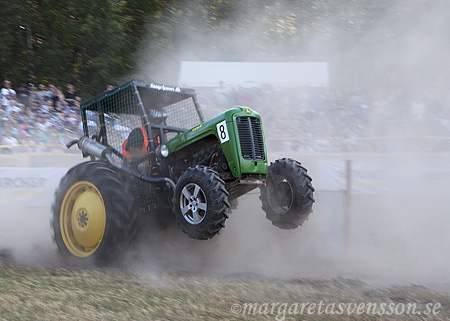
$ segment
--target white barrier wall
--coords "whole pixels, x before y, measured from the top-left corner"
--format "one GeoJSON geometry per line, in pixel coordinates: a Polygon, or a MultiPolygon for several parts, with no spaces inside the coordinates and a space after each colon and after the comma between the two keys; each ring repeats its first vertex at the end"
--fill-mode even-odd
{"type": "MultiPolygon", "coordinates": [[[[338,156],[321,155],[317,156],[310,156],[295,155],[308,170],[313,179],[313,184],[316,190],[329,191],[346,191],[350,187],[352,194],[382,195],[423,193],[428,191],[436,193],[437,187],[442,188],[450,186],[450,157],[446,155],[421,157],[407,155],[367,156],[361,155],[355,156],[342,154],[338,156]]],[[[53,167],[0,167],[0,205],[4,206],[11,203],[33,204],[33,206],[47,206],[53,197],[54,191],[62,177],[73,164],[69,166],[53,167]]]]}
{"type": "Polygon", "coordinates": [[[0,203],[3,209],[5,205],[17,203],[24,205],[27,204],[31,206],[48,206],[53,197],[54,191],[62,176],[67,172],[67,168],[55,167],[26,168],[18,167],[19,168],[11,167],[4,168],[0,167],[0,203]]]}
{"type": "Polygon", "coordinates": [[[390,159],[383,159],[375,161],[367,160],[318,160],[315,166],[317,166],[317,171],[314,182],[316,187],[321,190],[334,191],[347,190],[350,178],[351,190],[352,194],[374,195],[393,195],[397,194],[408,195],[431,192],[433,188],[449,182],[450,187],[450,162],[442,160],[435,160],[431,162],[418,162],[413,160],[405,161],[398,161],[390,159]],[[424,187],[429,187],[430,189],[424,190],[424,187]]]}
{"type": "Polygon", "coordinates": [[[55,189],[68,168],[54,167],[29,168],[17,167],[0,167],[0,250],[12,251],[15,258],[19,258],[25,262],[37,262],[44,264],[55,258],[54,252],[56,248],[52,242],[52,231],[50,227],[51,213],[50,209],[55,189]]]}

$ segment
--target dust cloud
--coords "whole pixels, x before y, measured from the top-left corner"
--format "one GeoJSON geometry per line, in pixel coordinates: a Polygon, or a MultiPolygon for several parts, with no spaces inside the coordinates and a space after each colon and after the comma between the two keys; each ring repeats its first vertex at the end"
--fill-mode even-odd
{"type": "MultiPolygon", "coordinates": [[[[232,213],[226,227],[218,237],[206,242],[191,240],[176,229],[151,239],[152,247],[147,241],[142,242],[143,254],[136,262],[141,270],[149,266],[166,271],[184,271],[220,275],[247,273],[283,278],[308,277],[352,277],[390,282],[449,283],[450,276],[446,268],[450,263],[443,254],[450,245],[448,226],[448,173],[446,168],[436,168],[438,175],[430,175],[431,166],[439,166],[448,161],[448,141],[409,141],[392,139],[380,150],[370,147],[365,150],[369,163],[371,153],[390,153],[384,163],[386,172],[398,174],[393,177],[385,175],[378,182],[387,192],[379,194],[354,194],[352,198],[350,213],[346,212],[345,191],[329,192],[318,185],[313,215],[300,229],[282,232],[265,219],[256,194],[241,198],[239,208],[232,213]],[[441,154],[442,161],[436,163],[430,152],[441,154]],[[155,255],[165,263],[151,259],[155,255]],[[406,150],[405,157],[396,154],[406,150]]],[[[373,2],[367,2],[367,9],[352,2],[340,2],[339,6],[328,3],[327,15],[321,16],[312,7],[309,15],[300,14],[298,6],[280,1],[267,6],[265,11],[255,10],[246,2],[234,10],[236,34],[225,28],[212,31],[205,26],[188,29],[189,11],[178,30],[180,34],[174,50],[151,57],[142,52],[148,65],[143,67],[140,74],[176,82],[177,63],[184,60],[213,61],[329,61],[331,82],[329,90],[336,98],[357,95],[370,104],[364,135],[371,136],[439,135],[448,136],[443,117],[450,120],[450,116],[443,106],[450,101],[448,86],[450,80],[445,67],[450,64],[448,33],[450,25],[445,13],[450,5],[444,1],[391,1],[386,9],[373,2]],[[411,106],[415,104],[428,105],[422,122],[418,123],[411,106]],[[302,28],[297,23],[313,19],[313,24],[302,28]],[[273,42],[272,35],[284,33],[285,37],[273,42]],[[292,37],[304,37],[295,45],[291,44],[292,37]],[[298,16],[288,16],[286,12],[296,12],[298,16]]],[[[264,128],[280,125],[271,121],[278,110],[262,110],[264,128]]],[[[319,113],[313,128],[324,120],[331,124],[337,120],[325,112],[319,113]]],[[[297,114],[299,105],[292,105],[286,110],[286,117],[297,114]]],[[[278,153],[290,157],[292,152],[284,150],[278,153]]],[[[342,123],[342,128],[356,126],[352,123],[342,123]]],[[[312,169],[311,174],[313,178],[320,174],[312,169]]],[[[212,102],[206,109],[216,110],[212,102]]],[[[340,156],[349,159],[354,156],[340,156]]],[[[320,162],[320,155],[314,161],[320,162]]]]}
{"type": "MultiPolygon", "coordinates": [[[[449,222],[448,211],[450,200],[446,194],[448,183],[448,172],[435,172],[429,168],[429,164],[436,164],[436,160],[429,156],[409,161],[397,155],[397,160],[388,161],[396,175],[383,177],[378,183],[392,193],[370,194],[360,193],[355,189],[351,199],[350,212],[346,212],[347,202],[345,191],[341,190],[329,191],[321,184],[322,178],[315,164],[321,157],[301,159],[312,177],[316,188],[314,210],[303,226],[286,232],[270,224],[261,208],[258,189],[239,199],[238,209],[232,211],[224,229],[211,240],[202,241],[190,239],[175,222],[173,213],[166,213],[168,220],[161,221],[150,215],[139,218],[140,230],[128,249],[113,267],[155,276],[163,274],[183,273],[213,277],[232,278],[236,277],[288,279],[307,278],[316,279],[341,277],[359,279],[376,284],[418,283],[424,285],[448,289],[450,278],[448,271],[449,259],[445,254],[450,246],[449,222]]],[[[21,202],[18,195],[7,199],[1,198],[2,211],[0,217],[0,238],[2,253],[21,263],[37,266],[70,268],[58,256],[56,246],[52,241],[52,231],[50,227],[50,205],[52,201],[50,194],[38,203],[21,202]]],[[[354,160],[355,167],[360,160],[354,160]]]]}
{"type": "MultiPolygon", "coordinates": [[[[445,254],[450,245],[450,237],[447,229],[449,220],[447,211],[450,201],[443,193],[422,193],[415,195],[385,196],[364,195],[352,196],[351,227],[347,232],[343,210],[345,199],[342,193],[334,193],[317,190],[314,211],[303,226],[295,230],[285,231],[271,225],[260,208],[260,202],[256,192],[241,198],[238,209],[233,211],[220,234],[210,240],[204,241],[194,240],[185,235],[174,221],[164,227],[151,216],[140,218],[140,233],[120,259],[119,268],[146,273],[184,273],[218,277],[246,277],[287,279],[300,278],[335,278],[339,277],[354,278],[376,283],[418,283],[431,286],[442,286],[450,283],[450,276],[447,268],[450,262],[445,254]]],[[[1,224],[8,226],[7,233],[2,233],[2,249],[7,249],[14,259],[22,263],[40,266],[66,266],[57,255],[56,246],[51,240],[52,231],[49,226],[49,208],[34,208],[20,203],[4,208],[8,215],[2,215],[1,224]]]]}
{"type": "Polygon", "coordinates": [[[297,230],[285,231],[271,225],[263,212],[256,192],[241,198],[238,209],[233,211],[220,234],[208,241],[194,240],[183,234],[177,224],[163,230],[148,223],[147,230],[140,234],[125,260],[127,268],[141,272],[150,271],[158,273],[185,273],[221,277],[231,277],[242,276],[260,278],[292,279],[301,278],[355,278],[378,284],[418,283],[430,286],[447,287],[450,283],[450,275],[447,268],[450,262],[445,254],[450,244],[450,237],[447,230],[449,219],[447,213],[450,201],[443,193],[433,193],[420,190],[424,187],[419,183],[412,194],[388,195],[353,195],[349,223],[344,209],[346,205],[345,192],[316,191],[316,203],[308,221],[297,230]]]}

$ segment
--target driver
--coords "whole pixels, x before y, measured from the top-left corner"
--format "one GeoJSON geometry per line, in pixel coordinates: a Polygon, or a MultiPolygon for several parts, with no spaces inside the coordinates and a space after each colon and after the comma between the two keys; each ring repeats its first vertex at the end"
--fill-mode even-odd
{"type": "Polygon", "coordinates": [[[148,151],[148,141],[147,132],[145,127],[139,127],[132,130],[122,146],[122,153],[124,157],[131,161],[135,161],[136,160],[141,159],[147,155],[148,151]]]}
{"type": "MultiPolygon", "coordinates": [[[[122,153],[124,157],[134,164],[144,162],[149,163],[148,157],[149,155],[148,151],[149,147],[149,139],[147,133],[146,127],[142,126],[132,130],[122,146],[122,153]]],[[[150,116],[152,123],[157,124],[164,124],[167,114],[156,110],[150,110],[150,116]]],[[[153,140],[157,142],[158,146],[160,143],[160,133],[159,129],[152,129],[153,140]]]]}

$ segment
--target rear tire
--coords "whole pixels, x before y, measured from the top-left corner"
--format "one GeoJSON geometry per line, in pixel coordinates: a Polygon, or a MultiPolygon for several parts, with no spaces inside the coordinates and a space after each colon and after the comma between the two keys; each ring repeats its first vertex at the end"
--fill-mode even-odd
{"type": "Polygon", "coordinates": [[[132,237],[135,230],[134,222],[136,217],[136,211],[134,211],[134,199],[126,177],[110,166],[101,162],[86,162],[72,167],[61,180],[60,184],[55,193],[55,198],[52,206],[53,218],[52,223],[54,234],[54,238],[61,256],[72,263],[103,265],[112,261],[121,251],[132,237]]]}
{"type": "Polygon", "coordinates": [[[307,173],[307,170],[297,161],[287,158],[283,158],[271,163],[269,167],[266,181],[266,185],[260,188],[260,199],[262,203],[262,208],[266,213],[266,217],[276,226],[282,229],[294,229],[302,225],[312,211],[314,200],[313,195],[314,189],[311,183],[312,179],[307,173]]]}
{"type": "Polygon", "coordinates": [[[225,221],[228,217],[226,212],[230,205],[228,201],[228,193],[225,188],[225,183],[220,177],[218,173],[211,169],[203,166],[197,166],[193,168],[189,168],[182,174],[177,183],[174,195],[174,210],[177,222],[181,226],[182,230],[192,238],[203,240],[209,239],[216,235],[225,225],[225,221]]]}

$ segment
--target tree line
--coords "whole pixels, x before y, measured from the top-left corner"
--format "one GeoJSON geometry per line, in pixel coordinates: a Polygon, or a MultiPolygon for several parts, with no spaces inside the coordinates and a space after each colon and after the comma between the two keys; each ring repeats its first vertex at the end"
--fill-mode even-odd
{"type": "MultiPolygon", "coordinates": [[[[421,11],[422,7],[414,7],[411,1],[399,0],[277,0],[212,0],[106,0],[100,1],[80,0],[76,1],[58,0],[0,0],[0,77],[11,81],[17,86],[20,82],[51,83],[62,86],[72,82],[84,98],[101,92],[108,83],[119,83],[134,75],[145,81],[149,80],[174,82],[179,60],[266,61],[330,61],[333,65],[332,74],[339,75],[345,70],[345,66],[357,64],[360,69],[370,71],[373,66],[373,54],[365,37],[372,32],[376,35],[371,39],[389,48],[396,43],[397,26],[405,22],[412,13],[421,11]],[[381,24],[390,25],[391,29],[379,32],[381,24]]],[[[377,77],[383,77],[382,71],[377,77]]]]}

